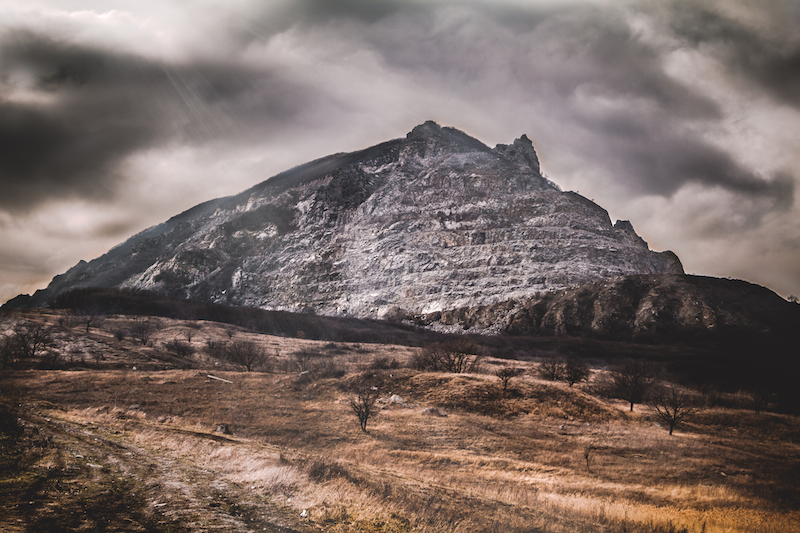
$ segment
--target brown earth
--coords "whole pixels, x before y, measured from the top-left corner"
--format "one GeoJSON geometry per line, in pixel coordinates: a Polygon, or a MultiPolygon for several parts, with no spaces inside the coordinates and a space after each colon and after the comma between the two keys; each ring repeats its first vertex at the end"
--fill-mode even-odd
{"type": "MultiPolygon", "coordinates": [[[[18,367],[0,381],[4,406],[21,419],[25,430],[15,444],[3,437],[0,477],[0,528],[10,531],[547,531],[775,532],[800,530],[800,494],[796,482],[800,472],[800,423],[796,417],[766,412],[757,415],[740,407],[741,396],[723,394],[670,437],[645,406],[628,413],[625,403],[596,396],[591,386],[548,382],[535,377],[536,361],[484,360],[484,373],[458,375],[422,372],[404,366],[417,349],[390,345],[323,342],[263,335],[217,323],[163,319],[147,345],[113,333],[132,319],[113,316],[94,326],[67,324],[57,312],[3,316],[2,330],[23,319],[45,321],[53,327],[60,371],[18,367]],[[271,354],[267,367],[249,373],[202,353],[207,342],[232,342],[238,339],[255,342],[271,354]],[[348,405],[349,385],[366,379],[375,384],[382,399],[398,393],[405,404],[383,402],[363,434],[348,405]],[[505,365],[520,366],[528,373],[512,380],[506,393],[492,372],[505,365]],[[199,351],[181,356],[166,351],[164,343],[181,338],[199,351]],[[423,414],[424,408],[434,408],[446,416],[423,414]],[[227,424],[231,435],[214,430],[227,424]]],[[[593,379],[606,371],[598,366],[593,379]]]]}

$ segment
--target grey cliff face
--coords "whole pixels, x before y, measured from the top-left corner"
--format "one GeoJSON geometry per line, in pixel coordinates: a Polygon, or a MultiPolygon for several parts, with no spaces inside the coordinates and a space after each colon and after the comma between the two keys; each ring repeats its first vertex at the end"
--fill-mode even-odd
{"type": "Polygon", "coordinates": [[[103,256],[88,263],[81,262],[32,298],[38,306],[65,289],[83,286],[142,288],[181,298],[292,311],[312,311],[320,314],[379,318],[400,313],[429,313],[467,306],[486,305],[625,274],[682,273],[681,263],[672,252],[653,253],[626,220],[612,224],[606,210],[574,192],[564,192],[541,175],[536,151],[527,136],[493,149],[460,131],[428,122],[413,129],[404,139],[396,139],[358,152],[332,155],[284,172],[238,195],[207,202],[135,236],[103,256]]]}

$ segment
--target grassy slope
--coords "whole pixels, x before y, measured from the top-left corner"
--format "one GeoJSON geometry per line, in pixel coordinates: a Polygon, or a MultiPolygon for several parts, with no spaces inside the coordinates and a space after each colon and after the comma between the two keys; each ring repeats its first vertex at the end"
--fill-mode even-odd
{"type": "MultiPolygon", "coordinates": [[[[793,417],[720,408],[705,411],[670,437],[643,407],[629,415],[624,404],[592,397],[584,386],[569,387],[539,380],[529,374],[514,380],[505,394],[492,374],[457,375],[421,373],[404,368],[380,371],[368,370],[374,358],[408,360],[414,348],[384,345],[331,344],[237,331],[233,339],[252,339],[278,354],[276,369],[290,369],[291,354],[306,349],[348,372],[342,377],[299,376],[296,372],[246,373],[220,365],[200,354],[179,359],[157,347],[193,329],[192,344],[199,348],[208,340],[228,340],[229,331],[222,325],[204,322],[199,330],[179,321],[165,320],[150,347],[115,339],[111,331],[126,319],[113,319],[86,334],[80,326],[58,332],[61,352],[94,368],[64,371],[24,370],[0,381],[4,395],[16,390],[27,429],[17,448],[4,448],[0,501],[0,527],[13,531],[99,530],[116,531],[633,531],[799,531],[800,423],[793,417]],[[377,376],[382,396],[401,394],[409,406],[387,405],[362,434],[348,406],[346,386],[364,372],[377,376]],[[447,417],[422,415],[423,407],[442,407],[447,417]],[[222,422],[234,430],[230,437],[212,431],[222,422]],[[584,453],[591,444],[588,470],[584,453]],[[234,383],[207,378],[208,373],[234,383]]],[[[489,359],[487,369],[508,363],[489,359]]],[[[535,362],[514,363],[532,370],[535,362]]],[[[58,316],[43,315],[54,324],[58,316]]]]}

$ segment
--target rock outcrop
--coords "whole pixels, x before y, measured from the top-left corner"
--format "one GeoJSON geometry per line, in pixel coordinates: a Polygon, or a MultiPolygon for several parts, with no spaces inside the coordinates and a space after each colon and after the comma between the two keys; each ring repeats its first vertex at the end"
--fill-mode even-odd
{"type": "Polygon", "coordinates": [[[149,289],[170,296],[220,303],[331,315],[380,318],[443,311],[467,306],[488,305],[627,274],[682,273],[681,261],[671,252],[653,253],[626,220],[612,224],[605,209],[574,192],[564,192],[541,174],[536,150],[526,136],[492,149],[462,132],[426,121],[405,136],[358,152],[331,155],[281,173],[238,195],[206,202],[135,236],[95,260],[80,263],[25,301],[25,306],[40,306],[64,290],[89,286],[149,289]]]}
{"type": "Polygon", "coordinates": [[[407,317],[420,325],[441,331],[477,333],[498,333],[517,336],[580,337],[629,342],[664,343],[721,339],[735,343],[739,339],[770,339],[762,348],[776,344],[796,344],[800,323],[800,305],[785,300],[767,288],[739,280],[669,274],[652,275],[630,275],[597,281],[520,300],[512,300],[485,306],[476,306],[407,317]]]}

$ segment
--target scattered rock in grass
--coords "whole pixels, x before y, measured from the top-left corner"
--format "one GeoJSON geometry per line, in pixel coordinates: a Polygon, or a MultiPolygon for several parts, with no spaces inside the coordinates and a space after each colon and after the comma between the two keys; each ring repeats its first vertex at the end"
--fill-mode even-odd
{"type": "Polygon", "coordinates": [[[215,429],[214,432],[221,433],[226,435],[230,435],[233,433],[228,424],[218,424],[215,429]]]}
{"type": "Polygon", "coordinates": [[[401,406],[402,407],[407,407],[407,404],[404,399],[400,396],[395,394],[396,395],[392,395],[389,399],[389,403],[401,406]]]}

